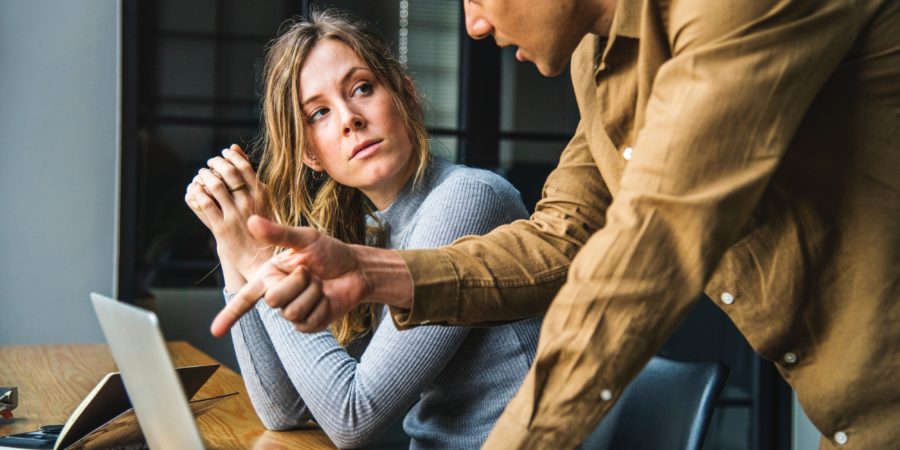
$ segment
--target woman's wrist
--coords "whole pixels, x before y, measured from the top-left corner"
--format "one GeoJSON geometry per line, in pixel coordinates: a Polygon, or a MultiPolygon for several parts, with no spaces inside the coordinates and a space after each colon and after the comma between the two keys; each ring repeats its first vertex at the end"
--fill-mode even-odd
{"type": "Polygon", "coordinates": [[[223,275],[225,287],[224,287],[226,292],[232,294],[236,293],[246,284],[246,280],[239,274],[235,272],[230,274],[225,270],[223,268],[223,275]]]}
{"type": "Polygon", "coordinates": [[[225,286],[225,291],[229,293],[237,293],[246,283],[246,278],[228,260],[220,255],[219,259],[223,275],[223,278],[225,286]]]}

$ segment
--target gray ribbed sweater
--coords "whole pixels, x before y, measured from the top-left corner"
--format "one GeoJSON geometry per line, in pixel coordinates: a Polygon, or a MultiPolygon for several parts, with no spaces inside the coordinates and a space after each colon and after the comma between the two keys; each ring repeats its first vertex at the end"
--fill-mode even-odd
{"type": "MultiPolygon", "coordinates": [[[[347,349],[340,346],[329,331],[303,335],[275,311],[260,301],[255,310],[244,316],[231,331],[242,374],[255,409],[267,428],[279,430],[293,428],[313,418],[338,447],[360,447],[372,441],[405,412],[404,429],[412,439],[410,448],[477,448],[482,444],[501,412],[518,388],[534,357],[541,319],[536,318],[490,328],[424,326],[398,332],[384,307],[379,325],[369,339],[360,339],[347,349]]],[[[528,216],[517,191],[505,180],[492,172],[453,165],[435,156],[418,188],[406,187],[386,210],[378,213],[386,232],[386,247],[395,249],[440,247],[466,235],[483,234],[500,225],[528,216]]]]}

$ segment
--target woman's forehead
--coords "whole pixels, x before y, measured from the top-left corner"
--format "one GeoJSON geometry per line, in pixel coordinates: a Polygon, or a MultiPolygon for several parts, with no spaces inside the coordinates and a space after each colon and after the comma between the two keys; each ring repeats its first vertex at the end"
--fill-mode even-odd
{"type": "Polygon", "coordinates": [[[327,39],[318,43],[308,54],[301,68],[300,81],[304,91],[311,91],[331,85],[344,83],[355,74],[359,72],[372,72],[367,64],[347,45],[334,39],[327,39]]]}

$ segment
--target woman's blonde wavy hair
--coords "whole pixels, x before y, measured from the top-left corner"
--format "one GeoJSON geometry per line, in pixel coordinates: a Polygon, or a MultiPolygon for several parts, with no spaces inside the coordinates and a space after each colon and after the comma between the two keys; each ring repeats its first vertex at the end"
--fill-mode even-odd
{"type": "MultiPolygon", "coordinates": [[[[413,182],[418,182],[424,173],[429,157],[428,137],[421,102],[414,84],[400,62],[394,58],[385,42],[367,23],[332,9],[313,11],[306,19],[296,19],[288,23],[285,29],[269,46],[265,59],[262,114],[263,130],[257,143],[262,152],[259,172],[261,181],[267,185],[267,195],[275,222],[292,226],[307,225],[347,243],[381,245],[380,229],[367,229],[366,220],[374,212],[358,189],[339,184],[322,172],[316,173],[304,164],[304,156],[310,154],[310,145],[306,135],[307,120],[302,109],[300,76],[301,68],[310,51],[322,40],[332,39],[347,45],[363,60],[390,94],[396,111],[402,118],[413,146],[412,163],[418,165],[413,182]]],[[[376,317],[374,304],[365,303],[332,323],[331,330],[340,344],[344,346],[373,328],[376,317]]]]}

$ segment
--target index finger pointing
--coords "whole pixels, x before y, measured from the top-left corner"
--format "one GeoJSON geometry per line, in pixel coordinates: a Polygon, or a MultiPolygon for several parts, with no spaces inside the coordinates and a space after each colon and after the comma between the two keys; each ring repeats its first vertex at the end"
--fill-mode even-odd
{"type": "Polygon", "coordinates": [[[265,293],[265,284],[262,279],[255,277],[239,290],[213,320],[210,330],[212,335],[219,337],[223,336],[241,317],[252,309],[265,293]]]}

